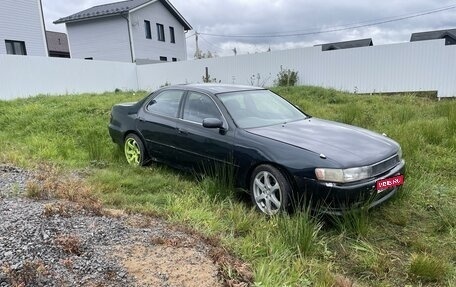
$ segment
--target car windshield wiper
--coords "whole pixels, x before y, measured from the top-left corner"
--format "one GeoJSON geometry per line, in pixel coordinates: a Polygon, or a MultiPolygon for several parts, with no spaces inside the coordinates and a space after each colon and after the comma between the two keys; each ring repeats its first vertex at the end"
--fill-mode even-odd
{"type": "Polygon", "coordinates": [[[303,120],[310,118],[311,118],[311,116],[307,116],[306,114],[306,117],[302,119],[288,119],[281,122],[282,125],[285,125],[291,122],[299,121],[305,119],[303,120]]]}

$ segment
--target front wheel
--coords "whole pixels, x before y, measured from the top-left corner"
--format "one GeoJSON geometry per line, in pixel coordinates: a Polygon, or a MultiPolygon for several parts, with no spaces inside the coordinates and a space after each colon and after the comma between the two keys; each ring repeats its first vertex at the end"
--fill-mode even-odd
{"type": "Polygon", "coordinates": [[[260,165],[253,171],[250,183],[251,195],[252,200],[258,210],[267,215],[271,216],[283,211],[287,211],[290,203],[290,197],[292,190],[291,186],[281,171],[270,165],[260,165]]]}
{"type": "Polygon", "coordinates": [[[143,143],[139,137],[137,135],[133,134],[129,134],[125,139],[124,144],[124,151],[127,162],[131,165],[136,166],[142,166],[146,165],[147,161],[146,151],[143,143]]]}

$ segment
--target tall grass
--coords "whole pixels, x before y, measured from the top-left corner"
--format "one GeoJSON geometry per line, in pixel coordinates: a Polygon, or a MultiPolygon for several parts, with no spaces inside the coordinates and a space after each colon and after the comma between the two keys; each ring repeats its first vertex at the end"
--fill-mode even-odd
{"type": "Polygon", "coordinates": [[[447,264],[443,263],[439,259],[429,255],[425,254],[413,254],[412,259],[410,265],[410,274],[424,281],[442,281],[448,276],[449,272],[449,268],[447,264]]]}
{"type": "Polygon", "coordinates": [[[111,142],[107,130],[111,106],[116,103],[136,101],[146,94],[114,93],[53,97],[42,96],[29,99],[0,102],[0,161],[32,168],[43,162],[53,163],[63,172],[83,171],[95,195],[107,205],[131,211],[160,216],[170,221],[186,225],[209,236],[219,237],[223,245],[252,265],[256,286],[343,286],[352,282],[362,286],[456,286],[454,263],[456,251],[454,216],[456,212],[456,179],[453,174],[456,169],[456,100],[437,101],[412,95],[390,96],[364,96],[313,87],[289,87],[274,89],[312,116],[346,122],[386,134],[401,143],[407,163],[406,182],[399,194],[388,203],[369,212],[354,212],[338,218],[335,224],[329,225],[305,212],[267,218],[256,212],[245,194],[236,192],[232,187],[229,170],[214,170],[212,175],[197,181],[193,175],[184,174],[158,164],[145,168],[134,168],[127,165],[120,150],[111,142]],[[439,276],[430,266],[444,266],[444,276],[439,276]]]}
{"type": "Polygon", "coordinates": [[[347,233],[351,235],[360,236],[366,236],[369,230],[369,216],[368,211],[366,207],[360,209],[353,209],[345,211],[342,215],[336,215],[330,216],[330,221],[338,231],[347,233]]]}
{"type": "Polygon", "coordinates": [[[201,167],[203,173],[199,175],[201,179],[201,187],[208,195],[216,200],[223,200],[233,198],[235,194],[235,169],[233,163],[218,163],[214,164],[208,164],[201,167]]]}
{"type": "Polygon", "coordinates": [[[278,216],[277,222],[279,234],[277,235],[292,253],[303,256],[311,255],[318,245],[317,244],[319,237],[319,235],[322,225],[317,218],[311,216],[310,211],[299,211],[291,216],[283,215],[278,216]]]}

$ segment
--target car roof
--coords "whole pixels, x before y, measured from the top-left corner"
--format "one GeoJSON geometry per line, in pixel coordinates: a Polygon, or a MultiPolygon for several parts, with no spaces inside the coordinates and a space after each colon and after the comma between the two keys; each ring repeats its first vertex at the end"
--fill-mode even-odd
{"type": "Polygon", "coordinates": [[[215,83],[201,83],[197,84],[191,84],[179,85],[169,86],[165,89],[170,89],[177,88],[196,91],[204,92],[208,92],[214,94],[242,91],[251,90],[264,90],[265,88],[251,86],[241,85],[235,85],[215,83]]]}

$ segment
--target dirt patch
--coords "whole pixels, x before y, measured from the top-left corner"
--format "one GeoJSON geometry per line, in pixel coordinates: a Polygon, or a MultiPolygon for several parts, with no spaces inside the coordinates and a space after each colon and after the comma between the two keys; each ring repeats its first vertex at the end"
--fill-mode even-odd
{"type": "Polygon", "coordinates": [[[138,284],[146,286],[171,286],[194,287],[202,287],[223,286],[218,278],[218,269],[204,253],[193,248],[185,247],[173,247],[162,245],[150,246],[134,245],[132,246],[118,246],[114,256],[119,258],[122,263],[138,284]]]}

